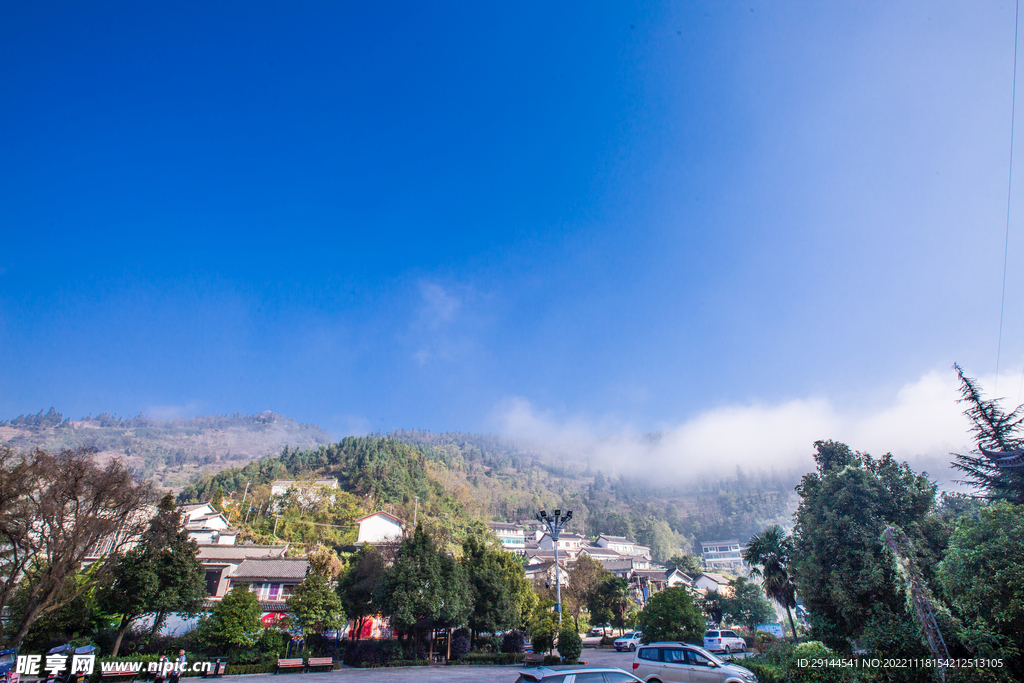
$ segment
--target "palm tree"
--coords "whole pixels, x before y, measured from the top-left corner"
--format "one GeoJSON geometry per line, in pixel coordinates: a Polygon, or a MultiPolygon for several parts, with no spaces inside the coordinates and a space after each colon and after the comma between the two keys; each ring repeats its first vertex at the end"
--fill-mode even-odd
{"type": "Polygon", "coordinates": [[[793,549],[793,541],[779,525],[772,525],[751,537],[746,548],[743,552],[743,559],[751,567],[750,574],[751,579],[759,579],[767,597],[786,609],[795,642],[799,642],[797,635],[791,609],[796,607],[796,591],[795,586],[789,574],[789,564],[793,549]]]}

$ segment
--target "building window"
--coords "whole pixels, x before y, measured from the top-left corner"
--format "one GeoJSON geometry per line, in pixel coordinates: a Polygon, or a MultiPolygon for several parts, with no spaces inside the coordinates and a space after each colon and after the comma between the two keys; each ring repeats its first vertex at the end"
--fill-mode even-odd
{"type": "Polygon", "coordinates": [[[269,590],[269,601],[278,601],[279,597],[281,585],[279,584],[271,584],[269,590]]]}

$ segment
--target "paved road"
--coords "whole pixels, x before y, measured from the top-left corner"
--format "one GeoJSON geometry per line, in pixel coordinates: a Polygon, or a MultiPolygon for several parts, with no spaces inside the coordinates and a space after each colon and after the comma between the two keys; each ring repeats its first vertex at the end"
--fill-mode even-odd
{"type": "MultiPolygon", "coordinates": [[[[273,683],[389,683],[393,681],[397,683],[514,683],[522,666],[433,666],[422,667],[362,669],[346,668],[329,672],[302,674],[284,674],[274,677],[273,683]]],[[[580,657],[588,667],[615,667],[628,671],[632,670],[633,652],[617,652],[612,649],[600,649],[586,648],[580,657]]],[[[247,676],[233,676],[223,679],[226,683],[271,683],[267,677],[274,674],[260,674],[247,676]]]]}

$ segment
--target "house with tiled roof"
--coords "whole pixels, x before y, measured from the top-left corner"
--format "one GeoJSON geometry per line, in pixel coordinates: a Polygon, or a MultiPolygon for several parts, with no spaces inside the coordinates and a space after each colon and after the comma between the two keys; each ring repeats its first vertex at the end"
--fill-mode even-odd
{"type": "Polygon", "coordinates": [[[230,587],[247,583],[250,591],[256,593],[261,602],[280,603],[280,607],[284,610],[284,603],[290,595],[294,586],[302,582],[309,570],[309,562],[305,557],[266,558],[246,559],[236,568],[230,577],[230,587]]]}
{"type": "Polygon", "coordinates": [[[288,544],[276,545],[250,545],[200,545],[197,558],[204,567],[205,573],[207,592],[211,599],[220,599],[228,592],[232,575],[244,561],[252,559],[275,559],[284,558],[288,544]]]}

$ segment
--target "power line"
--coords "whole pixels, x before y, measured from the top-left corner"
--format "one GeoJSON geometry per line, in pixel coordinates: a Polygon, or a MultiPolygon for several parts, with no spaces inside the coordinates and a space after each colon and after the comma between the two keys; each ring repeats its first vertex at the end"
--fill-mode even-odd
{"type": "MultiPolygon", "coordinates": [[[[1003,325],[1007,263],[1012,183],[1014,126],[1015,122],[1015,98],[1019,20],[1019,0],[1017,0],[1015,14],[1014,52],[1011,112],[1011,129],[1009,159],[1009,167],[1006,227],[1004,245],[1004,261],[1001,294],[999,329],[997,344],[997,352],[996,369],[993,394],[997,392],[998,372],[1001,350],[1001,338],[1003,325]]],[[[1021,382],[1024,383],[1024,375],[1021,382]]]]}

